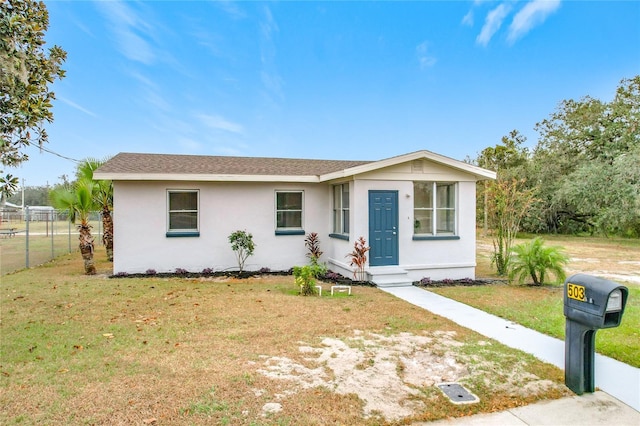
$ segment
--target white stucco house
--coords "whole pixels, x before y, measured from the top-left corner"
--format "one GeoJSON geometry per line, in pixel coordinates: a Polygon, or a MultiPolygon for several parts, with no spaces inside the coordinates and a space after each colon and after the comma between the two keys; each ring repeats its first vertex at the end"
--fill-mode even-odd
{"type": "Polygon", "coordinates": [[[363,235],[371,249],[366,270],[370,280],[378,284],[409,282],[428,277],[434,280],[445,279],[475,278],[476,181],[496,178],[494,172],[427,151],[420,151],[377,161],[354,161],[120,153],[94,172],[94,178],[112,180],[114,185],[114,273],[174,272],[178,267],[195,273],[211,267],[215,271],[237,269],[237,263],[227,237],[236,230],[245,230],[253,235],[256,249],[245,265],[245,270],[283,270],[308,263],[304,241],[306,233],[316,232],[320,239],[321,259],[330,269],[347,277],[354,274],[346,255],[353,250],[354,241],[363,235]]]}

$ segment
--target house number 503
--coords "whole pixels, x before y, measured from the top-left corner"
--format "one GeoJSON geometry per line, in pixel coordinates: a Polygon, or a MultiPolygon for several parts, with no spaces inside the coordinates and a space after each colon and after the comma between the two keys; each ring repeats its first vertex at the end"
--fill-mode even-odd
{"type": "Polygon", "coordinates": [[[586,301],[586,297],[585,288],[584,286],[568,283],[567,290],[567,294],[568,298],[569,298],[581,301],[586,301]]]}

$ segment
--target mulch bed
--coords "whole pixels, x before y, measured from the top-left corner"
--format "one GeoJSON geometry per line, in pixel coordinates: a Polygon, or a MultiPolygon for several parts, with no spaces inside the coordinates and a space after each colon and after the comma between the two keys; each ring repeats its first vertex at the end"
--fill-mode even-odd
{"type": "MultiPolygon", "coordinates": [[[[150,270],[145,273],[119,273],[108,276],[110,278],[163,278],[189,278],[193,279],[202,278],[215,278],[219,277],[228,278],[243,279],[256,278],[262,276],[293,276],[293,269],[284,271],[273,271],[269,270],[251,271],[213,271],[191,272],[179,270],[175,272],[169,273],[165,272],[159,273],[150,270]]],[[[330,282],[338,285],[365,286],[376,287],[374,283],[367,281],[356,281],[331,271],[329,271],[323,276],[317,278],[324,282],[330,282]]]]}

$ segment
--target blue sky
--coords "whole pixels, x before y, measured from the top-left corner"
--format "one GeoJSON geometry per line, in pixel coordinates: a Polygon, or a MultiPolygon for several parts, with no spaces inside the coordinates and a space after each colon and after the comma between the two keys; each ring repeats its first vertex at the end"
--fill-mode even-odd
{"type": "MultiPolygon", "coordinates": [[[[640,74],[640,2],[634,1],[500,1],[270,2],[174,1],[134,2],[46,1],[51,20],[46,40],[67,50],[66,78],[55,83],[54,123],[48,126],[50,150],[72,159],[103,158],[124,152],[257,156],[362,160],[376,160],[424,149],[461,160],[497,143],[512,129],[518,129],[533,147],[537,140],[534,124],[549,116],[563,99],[579,99],[586,95],[610,101],[621,79],[640,74]]],[[[73,175],[76,163],[31,147],[29,161],[11,172],[24,179],[26,185],[54,184],[62,174],[73,175]]]]}

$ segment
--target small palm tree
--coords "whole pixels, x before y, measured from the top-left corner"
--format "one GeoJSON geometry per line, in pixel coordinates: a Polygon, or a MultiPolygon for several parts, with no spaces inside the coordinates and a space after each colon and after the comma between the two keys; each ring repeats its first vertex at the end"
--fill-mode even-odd
{"type": "Polygon", "coordinates": [[[509,280],[513,281],[515,277],[518,283],[522,284],[527,276],[531,277],[534,285],[539,286],[545,284],[545,277],[549,271],[555,277],[557,281],[562,281],[567,277],[563,267],[568,263],[569,258],[565,253],[562,247],[545,246],[542,238],[537,237],[532,240],[512,247],[512,253],[516,256],[511,259],[509,266],[509,280]]]}
{"type": "Polygon", "coordinates": [[[105,247],[108,261],[113,261],[113,219],[112,215],[113,205],[113,185],[112,181],[104,180],[93,180],[93,172],[106,161],[99,160],[91,158],[87,158],[79,165],[76,174],[78,180],[86,179],[94,182],[93,189],[93,196],[95,205],[101,212],[101,216],[103,227],[103,233],[102,240],[105,247]]]}
{"type": "Polygon", "coordinates": [[[94,254],[94,239],[90,232],[92,227],[89,223],[89,218],[90,214],[95,208],[93,197],[93,181],[82,179],[75,183],[72,188],[61,188],[51,191],[50,196],[50,200],[54,207],[68,211],[70,222],[75,223],[78,219],[79,245],[81,255],[84,261],[85,274],[92,275],[96,273],[96,270],[93,258],[94,254]]]}

